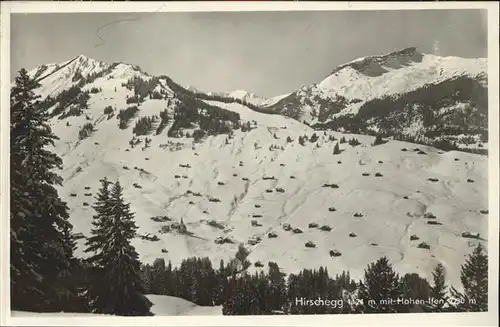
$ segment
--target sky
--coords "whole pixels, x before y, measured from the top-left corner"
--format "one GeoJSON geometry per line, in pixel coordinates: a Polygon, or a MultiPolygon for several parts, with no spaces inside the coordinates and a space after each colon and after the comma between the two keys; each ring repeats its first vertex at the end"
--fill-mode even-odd
{"type": "Polygon", "coordinates": [[[320,82],[337,66],[361,57],[387,53],[408,47],[416,47],[420,52],[440,55],[474,58],[487,56],[487,27],[485,10],[449,10],[340,11],[236,12],[148,13],[95,13],[15,14],[11,15],[11,76],[21,68],[30,70],[42,64],[63,62],[81,54],[107,63],[122,62],[138,65],[151,75],[167,75],[184,86],[193,86],[203,91],[222,92],[245,90],[264,97],[270,97],[291,92],[302,86],[320,82]]]}

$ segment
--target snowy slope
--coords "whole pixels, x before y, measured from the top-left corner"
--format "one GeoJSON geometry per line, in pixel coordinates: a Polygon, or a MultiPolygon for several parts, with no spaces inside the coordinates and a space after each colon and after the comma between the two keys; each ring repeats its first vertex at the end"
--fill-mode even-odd
{"type": "Polygon", "coordinates": [[[287,94],[276,96],[266,100],[262,101],[260,104],[261,107],[269,107],[280,101],[282,99],[287,97],[292,93],[287,93],[287,94]]]}
{"type": "MultiPolygon", "coordinates": [[[[487,60],[483,58],[475,59],[452,57],[443,57],[432,55],[415,53],[404,61],[398,56],[382,61],[371,58],[363,58],[348,64],[337,70],[317,85],[318,89],[325,96],[340,95],[350,99],[360,99],[364,101],[392,94],[404,93],[431,83],[437,83],[461,75],[467,75],[474,78],[487,73],[487,60]]],[[[345,113],[354,113],[356,105],[351,108],[346,108],[345,113]]]]}
{"type": "MultiPolygon", "coordinates": [[[[295,142],[287,146],[285,138],[290,135],[296,140],[299,134],[292,128],[283,130],[276,126],[264,126],[245,134],[237,132],[229,145],[225,145],[223,136],[211,137],[193,150],[188,146],[175,153],[158,148],[155,139],[152,148],[142,151],[138,148],[125,153],[127,143],[103,123],[92,138],[84,141],[63,157],[65,164],[63,197],[68,201],[76,231],[89,235],[92,210],[82,206],[82,202],[91,200],[83,196],[83,186],[88,184],[95,193],[100,178],[119,179],[126,189],[125,198],[132,203],[141,234],[151,233],[160,236],[160,242],[150,242],[137,239],[134,243],[144,261],[151,262],[161,256],[175,264],[189,256],[209,256],[215,262],[233,257],[239,242],[245,243],[254,235],[262,236],[262,243],[250,247],[250,261],[275,261],[288,272],[326,264],[332,272],[349,268],[355,277],[370,262],[383,255],[388,255],[397,268],[428,274],[437,261],[444,262],[450,270],[450,278],[458,278],[457,272],[464,255],[470,251],[468,240],[460,237],[460,233],[469,230],[474,233],[487,234],[487,217],[477,212],[487,207],[486,186],[486,158],[462,153],[438,154],[431,149],[422,149],[429,154],[424,156],[411,152],[405,155],[400,154],[400,148],[414,146],[393,141],[383,146],[350,148],[340,155],[332,156],[333,142],[320,148],[302,147],[295,142]],[[199,238],[175,234],[158,234],[161,223],[152,222],[149,217],[166,215],[179,222],[182,217],[189,230],[199,238]],[[444,225],[430,227],[422,217],[425,212],[433,212],[444,225]],[[430,251],[415,248],[416,243],[408,240],[413,233],[432,246],[430,251]],[[307,229],[309,221],[333,226],[331,233],[307,229]],[[224,235],[235,239],[235,245],[216,245],[213,239],[224,235]],[[283,222],[303,230],[305,234],[292,234],[281,229],[283,222]],[[207,225],[208,218],[225,225],[225,230],[218,230],[207,225]],[[252,214],[261,214],[259,221],[262,227],[251,227],[250,222],[252,214]],[[339,249],[344,256],[332,260],[327,253],[331,249],[339,249]],[[333,190],[320,187],[327,182],[339,183],[339,189],[333,190]],[[266,189],[284,187],[285,193],[266,194],[266,189]],[[285,151],[268,151],[271,144],[284,145],[285,151]],[[306,249],[303,244],[310,240],[317,244],[317,249],[306,249]],[[266,234],[271,231],[277,232],[279,239],[267,239],[266,234]],[[188,190],[201,193],[204,197],[198,198],[187,194],[188,190]],[[189,179],[175,180],[174,174],[187,175],[189,179]],[[221,203],[207,201],[209,196],[221,198],[221,203]],[[428,177],[439,177],[440,183],[427,182],[428,177]],[[276,181],[262,180],[262,176],[276,176],[276,181]],[[364,213],[363,219],[352,218],[355,212],[364,213]],[[133,170],[135,166],[145,169],[149,174],[133,170]],[[372,176],[379,171],[385,176],[378,179],[372,176]],[[133,182],[139,183],[143,189],[133,189],[133,182]],[[67,197],[67,193],[78,193],[77,198],[67,197]],[[330,206],[337,207],[335,214],[328,211],[330,206]],[[187,162],[194,168],[179,168],[187,162]],[[372,177],[362,177],[363,172],[370,172],[372,177]],[[348,237],[351,232],[357,233],[357,238],[348,237]],[[256,142],[263,148],[253,150],[256,142]],[[130,167],[131,171],[122,170],[123,165],[130,167]],[[168,249],[168,254],[160,253],[162,248],[168,249]],[[473,179],[476,183],[467,183],[467,178],[473,179]],[[217,181],[222,181],[227,184],[221,187],[217,181]],[[245,162],[243,168],[238,165],[239,161],[245,162]],[[275,141],[274,132],[281,139],[275,141]],[[97,146],[91,142],[108,145],[97,146]],[[241,177],[250,178],[247,183],[241,177]]],[[[358,137],[367,145],[373,139],[358,137]]]]}
{"type": "MultiPolygon", "coordinates": [[[[266,108],[312,125],[321,123],[340,130],[347,128],[340,118],[348,117],[356,120],[356,129],[370,131],[417,136],[414,124],[418,125],[420,134],[444,127],[455,130],[462,130],[464,135],[476,138],[476,143],[481,133],[487,133],[487,61],[484,57],[475,59],[452,57],[444,57],[419,53],[416,48],[408,48],[383,55],[360,58],[340,66],[319,83],[305,86],[281,98],[277,101],[263,104],[266,108]],[[339,119],[336,123],[328,125],[331,120],[339,119]],[[422,113],[422,117],[415,117],[415,113],[422,113]],[[443,114],[443,109],[451,114],[443,114]],[[460,121],[467,121],[465,125],[460,121]]],[[[445,136],[455,140],[456,132],[449,134],[441,133],[440,137],[445,136]]],[[[459,138],[457,142],[466,145],[468,144],[459,138]]]]}
{"type": "Polygon", "coordinates": [[[293,129],[298,132],[312,131],[312,129],[303,124],[294,120],[290,118],[279,115],[273,115],[265,114],[254,111],[243,105],[236,103],[226,103],[207,100],[203,102],[213,105],[238,113],[243,121],[256,121],[259,125],[268,126],[274,128],[288,127],[293,129]]]}
{"type": "Polygon", "coordinates": [[[157,316],[162,316],[183,315],[187,316],[200,315],[206,316],[217,315],[222,315],[222,306],[200,306],[193,303],[189,301],[179,298],[169,296],[157,295],[147,295],[147,298],[153,303],[153,307],[151,308],[151,312],[157,316]]]}
{"type": "Polygon", "coordinates": [[[39,312],[19,311],[11,311],[11,317],[16,318],[38,318],[55,317],[53,318],[61,317],[65,317],[69,318],[74,317],[82,317],[86,318],[97,317],[104,317],[102,316],[110,317],[111,315],[96,314],[90,313],[79,313],[51,312],[43,313],[39,312]]]}
{"type": "MultiPolygon", "coordinates": [[[[236,91],[226,92],[200,92],[212,96],[216,96],[235,99],[241,100],[246,103],[252,104],[257,106],[261,106],[268,100],[257,95],[243,90],[234,90],[236,91]]],[[[195,91],[194,87],[191,90],[195,91]]]]}
{"type": "MultiPolygon", "coordinates": [[[[317,84],[304,87],[292,94],[298,97],[302,96],[317,97],[321,99],[330,99],[340,96],[356,102],[342,109],[338,114],[355,114],[363,102],[376,98],[393,94],[404,93],[428,84],[435,84],[459,76],[467,76],[480,79],[484,84],[487,71],[487,59],[483,58],[473,59],[454,57],[443,57],[427,54],[420,54],[414,47],[384,55],[360,58],[338,67],[326,78],[317,84]]],[[[303,110],[302,115],[307,115],[308,111],[313,109],[306,106],[303,110]]]]}
{"type": "MultiPolygon", "coordinates": [[[[89,236],[94,211],[83,203],[92,204],[103,177],[119,181],[124,187],[125,199],[130,202],[141,234],[156,234],[161,241],[153,242],[137,238],[133,241],[142,261],[150,263],[161,256],[176,265],[189,256],[210,257],[213,263],[233,258],[239,244],[243,242],[250,252],[249,259],[252,263],[274,261],[287,273],[325,265],[332,274],[349,269],[353,278],[361,278],[366,265],[386,255],[400,273],[417,272],[427,279],[437,263],[442,262],[447,269],[447,279],[459,286],[459,268],[478,240],[460,237],[462,232],[468,231],[486,237],[488,215],[478,212],[487,208],[487,157],[457,152],[441,153],[432,147],[417,146],[427,154],[418,154],[415,144],[396,141],[373,147],[374,137],[317,131],[318,142],[298,144],[299,135],[313,136],[312,128],[288,117],[258,113],[241,104],[210,101],[204,102],[239,114],[242,123],[251,122],[251,131],[234,130],[234,135],[207,136],[201,143],[194,143],[192,138],[171,138],[167,136],[167,129],[159,135],[147,135],[152,139],[150,148],[131,147],[132,127],[119,130],[116,117],[109,119],[103,114],[104,107],[127,108],[126,99],[134,93],[121,85],[132,76],[139,75],[146,80],[151,78],[130,65],[121,64],[109,66],[86,64],[82,74],[103,70],[105,74],[84,85],[83,89],[100,88],[102,92],[89,94],[88,106],[83,115],[51,120],[52,129],[60,138],[55,147],[64,162],[62,196],[68,203],[75,232],[89,236]],[[362,144],[355,147],[341,143],[342,154],[332,155],[336,142],[329,141],[330,135],[347,138],[356,137],[362,144]],[[191,235],[179,234],[174,228],[163,234],[158,231],[162,226],[179,223],[182,218],[191,235]],[[87,138],[79,141],[78,134],[81,126],[92,121],[96,130],[87,138]],[[332,227],[331,232],[307,227],[311,222],[332,227]],[[440,225],[428,225],[425,213],[433,213],[440,225]],[[215,244],[217,236],[233,239],[234,244],[215,244]],[[283,223],[304,231],[300,235],[284,230],[283,223]],[[160,223],[150,219],[155,216],[168,216],[172,221],[160,223]],[[416,248],[421,241],[430,244],[430,250],[416,248]],[[330,257],[329,250],[338,250],[343,254],[339,257],[330,257]],[[260,243],[252,245],[247,242],[256,236],[261,237],[260,243]],[[304,247],[307,241],[315,242],[316,248],[304,247]],[[338,184],[338,188],[321,187],[326,183],[338,184]],[[222,228],[212,227],[207,223],[215,220],[222,228]],[[275,232],[278,238],[268,238],[268,232],[275,232]],[[419,241],[410,241],[410,236],[416,234],[419,241]],[[209,198],[218,198],[221,202],[211,202],[209,198]],[[261,226],[251,226],[254,219],[261,226]],[[354,213],[361,213],[364,217],[354,217],[354,213]],[[427,178],[438,178],[436,183],[427,178]],[[133,187],[136,182],[143,188],[133,187]],[[375,177],[377,171],[384,176],[375,177]],[[264,179],[273,176],[274,180],[264,179]]],[[[165,99],[146,99],[139,106],[139,117],[154,115],[176,103],[178,95],[161,77],[157,88],[167,91],[165,99]]],[[[51,93],[68,86],[72,77],[71,62],[65,72],[59,71],[42,80],[41,92],[51,93]]],[[[79,240],[78,255],[83,255],[83,240],[79,240]]]]}
{"type": "MultiPolygon", "coordinates": [[[[148,78],[146,74],[140,71],[140,67],[122,63],[117,63],[109,64],[89,58],[83,55],[80,55],[72,59],[58,64],[53,64],[43,65],[28,72],[28,75],[35,78],[42,86],[38,89],[38,93],[44,97],[49,96],[53,96],[62,91],[68,89],[72,86],[78,85],[79,77],[87,78],[92,75],[101,76],[106,75],[107,84],[108,87],[120,83],[125,82],[129,79],[138,76],[148,78]]],[[[98,87],[96,84],[91,86],[98,87]]],[[[100,82],[103,83],[102,79],[100,82]]]]}
{"type": "Polygon", "coordinates": [[[100,72],[110,66],[108,65],[94,60],[81,55],[73,59],[59,64],[52,64],[40,67],[29,72],[30,76],[35,78],[42,83],[43,80],[42,86],[39,90],[39,94],[45,95],[51,95],[77,84],[77,80],[74,80],[74,76],[80,72],[82,76],[87,76],[90,74],[100,72]]]}
{"type": "Polygon", "coordinates": [[[252,104],[258,106],[265,106],[271,103],[272,99],[266,99],[255,94],[244,90],[236,90],[229,92],[209,92],[203,91],[191,85],[184,86],[189,91],[195,93],[199,93],[206,94],[210,96],[215,96],[227,98],[231,98],[241,100],[246,103],[252,104]]]}
{"type": "Polygon", "coordinates": [[[242,100],[249,103],[256,105],[260,105],[267,100],[258,96],[253,93],[250,93],[246,91],[242,90],[236,90],[229,93],[228,96],[233,98],[242,100]]]}
{"type": "MultiPolygon", "coordinates": [[[[153,304],[150,311],[156,316],[172,316],[183,315],[187,316],[200,315],[208,316],[213,315],[222,315],[222,310],[220,306],[214,307],[209,307],[199,306],[193,303],[183,299],[169,296],[157,295],[145,295],[153,304]]],[[[106,316],[110,317],[110,315],[95,314],[89,313],[46,313],[17,311],[11,311],[11,316],[16,318],[33,317],[87,317],[106,316]]]]}

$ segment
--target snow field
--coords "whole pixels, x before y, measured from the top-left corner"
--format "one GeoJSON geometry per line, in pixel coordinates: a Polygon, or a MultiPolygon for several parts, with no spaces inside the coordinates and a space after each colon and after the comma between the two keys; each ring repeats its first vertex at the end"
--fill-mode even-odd
{"type": "MultiPolygon", "coordinates": [[[[132,129],[137,118],[154,115],[165,109],[172,111],[173,97],[169,101],[148,99],[140,105],[138,115],[126,130],[119,130],[116,115],[119,110],[127,108],[126,97],[134,94],[120,85],[136,74],[148,78],[127,65],[120,64],[108,75],[97,79],[85,88],[98,87],[102,92],[90,95],[88,115],[52,121],[53,130],[60,138],[55,147],[64,160],[62,197],[68,204],[75,232],[90,235],[93,208],[82,203],[92,204],[100,186],[99,180],[106,177],[113,181],[118,179],[123,186],[125,199],[130,202],[141,234],[156,234],[161,241],[151,242],[136,238],[133,242],[143,262],[150,263],[160,256],[176,265],[189,256],[209,256],[215,266],[222,259],[228,261],[233,258],[239,244],[243,242],[250,252],[248,259],[253,263],[274,261],[287,273],[325,265],[332,275],[348,269],[354,278],[361,278],[366,265],[386,255],[399,273],[416,272],[428,279],[433,268],[439,261],[445,265],[449,282],[459,287],[459,268],[478,240],[460,237],[465,230],[487,236],[488,216],[478,211],[487,208],[487,157],[457,152],[440,153],[434,148],[396,141],[373,147],[374,137],[317,131],[318,141],[301,146],[298,142],[298,136],[314,134],[312,129],[294,120],[282,116],[257,113],[242,105],[206,101],[211,104],[239,113],[243,121],[255,121],[258,127],[248,132],[235,131],[232,139],[225,135],[207,137],[202,143],[194,144],[192,139],[173,139],[167,137],[168,126],[160,135],[148,135],[152,140],[150,147],[143,150],[144,141],[132,149],[127,142],[133,138],[132,129]],[[181,217],[191,235],[178,234],[175,230],[164,234],[158,232],[163,225],[180,222],[181,217]],[[340,143],[341,154],[333,155],[333,147],[342,135],[348,140],[354,136],[362,143],[355,147],[340,143]],[[78,131],[87,121],[95,124],[95,132],[83,141],[78,141],[78,131]],[[115,116],[108,120],[102,113],[107,105],[116,107],[115,116]],[[215,244],[214,239],[220,236],[231,238],[235,244],[215,244]],[[330,232],[308,227],[311,222],[332,227],[330,232]],[[165,223],[151,221],[152,216],[168,216],[173,220],[165,223]],[[433,213],[440,225],[429,225],[425,213],[433,213]],[[285,223],[304,232],[298,235],[283,229],[285,223]],[[261,242],[255,245],[247,245],[248,239],[259,235],[261,242]],[[179,143],[179,150],[170,150],[165,146],[168,142],[179,143]],[[429,244],[431,250],[416,248],[420,241],[429,244]],[[329,250],[338,250],[343,254],[339,257],[330,257],[329,250]],[[207,225],[210,219],[222,225],[222,229],[207,225]],[[315,242],[316,248],[305,248],[307,241],[315,242]],[[338,188],[321,187],[325,184],[336,183],[338,188]],[[275,232],[278,238],[268,238],[268,232],[275,232]],[[337,141],[329,142],[328,135],[335,135],[337,141]],[[410,241],[410,235],[417,235],[420,240],[410,241]],[[221,202],[210,202],[209,198],[218,198],[221,202]],[[260,226],[252,226],[251,220],[256,220],[260,226]],[[427,154],[418,154],[415,148],[422,150],[427,154]],[[354,213],[361,213],[363,217],[354,217],[354,213]],[[179,167],[188,163],[192,168],[179,167]],[[275,180],[263,180],[273,175],[275,180]],[[285,141],[289,135],[294,142],[285,141]],[[438,178],[435,183],[428,178],[438,178]]],[[[63,70],[43,81],[43,92],[59,91],[61,81],[72,76],[63,70]]],[[[430,71],[434,65],[425,58],[420,64],[430,71]]],[[[89,63],[84,76],[100,66],[89,63]]],[[[83,256],[84,240],[80,240],[77,254],[83,256]]],[[[250,271],[261,269],[251,265],[250,271]]],[[[357,87],[353,77],[352,90],[357,87]]],[[[387,83],[386,88],[397,89],[387,83]]]]}

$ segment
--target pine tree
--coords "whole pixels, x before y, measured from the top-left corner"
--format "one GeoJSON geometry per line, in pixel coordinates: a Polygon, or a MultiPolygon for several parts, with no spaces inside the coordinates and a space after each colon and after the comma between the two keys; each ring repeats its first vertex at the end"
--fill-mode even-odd
{"type": "Polygon", "coordinates": [[[340,154],[341,152],[339,147],[339,143],[337,143],[334,148],[333,153],[335,155],[340,154]]]}
{"type": "MultiPolygon", "coordinates": [[[[427,301],[429,298],[430,286],[426,279],[420,277],[417,273],[406,273],[401,279],[401,289],[403,293],[403,298],[407,299],[427,301]]],[[[421,303],[418,304],[410,303],[407,308],[425,309],[428,306],[421,303]]]]}
{"type": "Polygon", "coordinates": [[[373,144],[373,146],[380,145],[380,144],[384,144],[385,142],[380,135],[377,135],[373,144]]]}
{"type": "Polygon", "coordinates": [[[72,256],[77,247],[76,242],[73,236],[71,225],[67,224],[62,228],[62,237],[63,241],[62,245],[62,249],[69,261],[69,269],[62,271],[59,277],[59,282],[55,286],[62,295],[60,301],[59,310],[70,312],[87,312],[87,306],[84,300],[86,300],[78,296],[79,290],[81,286],[82,278],[77,277],[77,270],[82,269],[80,260],[72,256]]]}
{"type": "Polygon", "coordinates": [[[313,133],[313,134],[310,139],[309,142],[313,143],[317,141],[319,138],[316,133],[313,133]]]}
{"type": "Polygon", "coordinates": [[[356,138],[353,138],[349,140],[348,144],[354,147],[361,144],[356,138]]]}
{"type": "Polygon", "coordinates": [[[163,258],[159,258],[154,261],[151,271],[151,288],[150,290],[151,294],[155,294],[160,295],[164,294],[165,286],[165,271],[166,267],[165,265],[165,261],[163,258]]]}
{"type": "Polygon", "coordinates": [[[199,304],[200,302],[200,296],[201,288],[199,284],[199,282],[197,278],[193,278],[192,282],[189,287],[189,301],[194,302],[192,303],[199,304]]]}
{"type": "Polygon", "coordinates": [[[465,293],[461,293],[452,287],[451,293],[457,303],[455,309],[459,311],[475,312],[488,310],[488,258],[483,249],[482,245],[479,243],[472,253],[467,258],[461,269],[461,282],[465,293]]]}
{"type": "Polygon", "coordinates": [[[281,273],[277,264],[273,262],[269,262],[268,265],[269,269],[268,276],[264,276],[269,280],[268,291],[269,295],[265,297],[268,304],[266,311],[275,310],[280,310],[285,301],[285,296],[286,290],[285,285],[285,281],[282,273],[281,273]]]}
{"type": "Polygon", "coordinates": [[[445,272],[444,267],[440,262],[434,270],[432,274],[433,276],[433,282],[434,286],[431,287],[430,292],[430,296],[433,300],[428,309],[433,312],[439,312],[443,311],[443,306],[447,303],[448,299],[447,292],[447,287],[445,283],[445,272]]]}
{"type": "Polygon", "coordinates": [[[364,303],[364,312],[369,313],[379,313],[406,312],[405,308],[401,305],[384,302],[392,298],[395,302],[398,298],[402,298],[403,293],[400,286],[398,274],[393,271],[392,266],[386,257],[382,257],[376,262],[369,265],[365,271],[364,282],[360,287],[359,294],[364,303]],[[367,305],[369,300],[374,301],[371,305],[367,305]]]}
{"type": "Polygon", "coordinates": [[[94,208],[98,214],[94,218],[95,224],[92,232],[94,236],[88,241],[89,247],[86,251],[93,251],[94,255],[90,260],[94,265],[90,280],[89,295],[90,305],[93,311],[97,313],[113,314],[126,316],[151,315],[150,310],[152,303],[141,293],[145,292],[141,278],[140,264],[136,250],[129,242],[135,237],[137,229],[134,220],[134,215],[130,210],[130,204],[125,202],[122,194],[123,190],[118,180],[114,185],[106,200],[106,181],[102,181],[103,185],[98,198],[98,205],[94,208]],[[102,196],[103,202],[99,201],[102,196]]]}
{"type": "Polygon", "coordinates": [[[239,287],[237,287],[237,282],[236,277],[237,276],[233,275],[228,282],[227,296],[226,297],[224,303],[223,301],[222,310],[223,315],[233,315],[237,314],[237,309],[238,293],[239,287]]]}
{"type": "Polygon", "coordinates": [[[176,273],[177,272],[173,271],[171,261],[169,261],[165,271],[165,286],[163,294],[168,295],[175,296],[177,295],[176,290],[176,286],[177,286],[175,277],[176,273]]]}
{"type": "Polygon", "coordinates": [[[106,281],[103,277],[105,273],[106,262],[105,262],[103,249],[111,234],[113,224],[113,220],[111,214],[112,203],[110,191],[110,182],[105,178],[101,181],[101,187],[98,192],[94,205],[92,206],[96,213],[93,217],[91,234],[92,236],[87,239],[85,252],[94,254],[86,261],[90,265],[89,272],[89,278],[87,288],[87,295],[91,307],[95,310],[99,305],[103,306],[106,300],[103,291],[107,289],[106,281]]]}
{"type": "Polygon", "coordinates": [[[101,187],[97,194],[96,201],[92,207],[96,211],[96,215],[94,215],[92,223],[93,227],[91,234],[92,236],[88,238],[85,244],[87,248],[86,248],[85,252],[91,252],[96,253],[87,261],[99,267],[104,265],[100,251],[105,241],[106,241],[105,236],[109,234],[112,226],[111,209],[111,202],[110,189],[109,189],[111,182],[105,177],[101,182],[101,187]]]}
{"type": "Polygon", "coordinates": [[[224,303],[225,291],[226,291],[228,286],[227,273],[227,268],[224,264],[224,262],[221,258],[219,268],[216,272],[217,287],[214,295],[215,299],[215,305],[220,305],[224,303]]]}
{"type": "Polygon", "coordinates": [[[200,262],[200,266],[198,269],[198,273],[197,278],[199,279],[200,291],[200,305],[214,305],[218,293],[218,289],[222,286],[219,283],[216,271],[213,269],[212,264],[209,258],[205,256],[200,262]]]}
{"type": "Polygon", "coordinates": [[[145,292],[145,294],[151,294],[152,276],[152,270],[150,265],[148,264],[142,266],[142,275],[143,285],[145,292]]]}
{"type": "Polygon", "coordinates": [[[236,254],[235,253],[235,258],[240,262],[242,266],[241,268],[244,270],[248,268],[250,264],[250,263],[247,259],[249,252],[242,243],[238,246],[238,250],[236,254]]]}
{"type": "Polygon", "coordinates": [[[68,281],[72,271],[73,255],[73,247],[64,243],[71,234],[72,226],[68,221],[69,215],[66,203],[61,200],[55,187],[62,184],[62,178],[53,170],[62,168],[62,159],[47,149],[58,139],[52,132],[48,124],[49,116],[45,107],[41,105],[33,90],[40,86],[35,80],[31,79],[25,69],[21,69],[11,90],[10,160],[10,179],[11,183],[10,206],[11,274],[11,308],[15,310],[46,311],[59,311],[63,309],[62,304],[68,301],[68,296],[73,292],[61,282],[61,277],[68,281]]]}

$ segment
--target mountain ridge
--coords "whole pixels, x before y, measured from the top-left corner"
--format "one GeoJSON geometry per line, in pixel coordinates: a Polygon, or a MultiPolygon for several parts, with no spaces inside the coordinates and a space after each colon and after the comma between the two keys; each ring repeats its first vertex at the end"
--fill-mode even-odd
{"type": "MultiPolygon", "coordinates": [[[[366,67],[368,63],[372,62],[385,63],[391,59],[405,58],[409,61],[416,61],[420,60],[425,56],[429,56],[440,57],[432,55],[420,53],[418,52],[416,47],[409,47],[379,55],[374,55],[363,57],[349,61],[349,62],[336,66],[334,70],[324,78],[324,80],[341,70],[348,67],[359,67],[356,69],[361,70],[362,67],[366,67]]],[[[123,62],[114,62],[110,64],[103,61],[97,60],[82,54],[81,54],[71,59],[58,63],[54,63],[41,65],[29,71],[30,76],[42,67],[47,66],[63,65],[71,62],[77,60],[85,62],[93,62],[108,66],[114,64],[123,64],[134,68],[142,72],[139,66],[123,62]]],[[[232,93],[242,92],[246,95],[262,98],[249,91],[239,89],[229,92],[202,91],[191,85],[189,85],[185,88],[195,91],[206,93],[222,94],[229,95],[232,93]]],[[[473,59],[449,56],[439,58],[454,58],[468,60],[477,60],[485,63],[487,59],[485,58],[477,58],[473,59]]],[[[287,94],[282,95],[277,95],[270,98],[282,97],[287,94]]],[[[321,84],[319,83],[314,83],[313,85],[321,84]]],[[[293,93],[293,90],[290,92],[286,94],[293,93]]]]}
{"type": "Polygon", "coordinates": [[[487,63],[485,58],[474,59],[451,57],[441,57],[420,53],[414,48],[406,48],[386,55],[363,57],[339,66],[321,82],[303,87],[265,108],[318,127],[324,126],[341,130],[371,134],[378,133],[389,136],[412,139],[424,139],[429,144],[444,141],[457,143],[459,147],[466,148],[472,143],[479,147],[479,143],[487,141],[487,102],[487,63]],[[433,134],[440,125],[446,125],[449,130],[455,130],[453,134],[442,133],[439,137],[426,137],[416,132],[415,124],[419,126],[421,133],[433,134]],[[425,110],[424,115],[433,116],[434,121],[421,119],[415,122],[410,113],[425,110]],[[383,113],[386,117],[380,117],[377,101],[382,99],[393,109],[383,113]],[[466,123],[458,123],[461,121],[474,120],[473,133],[469,131],[466,123]],[[449,99],[447,103],[439,105],[440,100],[436,97],[440,93],[444,93],[443,98],[449,99]],[[435,102],[430,104],[423,100],[429,93],[435,102]],[[408,98],[408,94],[421,94],[421,98],[408,98]],[[443,111],[455,112],[453,117],[443,115],[443,111]],[[406,108],[404,115],[398,113],[408,104],[413,108],[406,108]],[[465,111],[460,108],[471,108],[465,111]],[[374,110],[366,110],[370,106],[374,110]]]}

